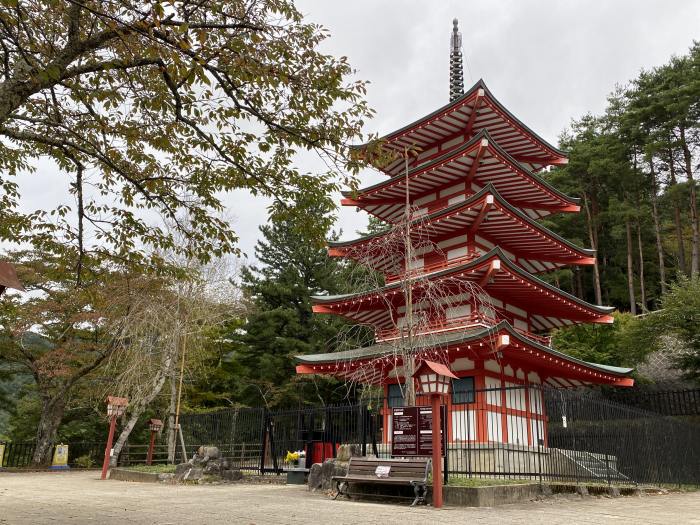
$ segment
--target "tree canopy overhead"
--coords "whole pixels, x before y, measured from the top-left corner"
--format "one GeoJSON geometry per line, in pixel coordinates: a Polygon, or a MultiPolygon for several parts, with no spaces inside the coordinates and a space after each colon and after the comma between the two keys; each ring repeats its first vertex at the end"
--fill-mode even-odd
{"type": "MultiPolygon", "coordinates": [[[[365,83],[347,79],[353,72],[347,61],[323,54],[316,48],[328,34],[319,26],[305,22],[290,0],[196,0],[140,2],[128,0],[0,0],[0,238],[14,242],[32,242],[36,248],[57,249],[53,242],[72,245],[79,253],[78,269],[86,252],[137,260],[156,250],[176,249],[203,260],[235,250],[236,234],[220,214],[222,192],[241,188],[273,199],[272,214],[290,215],[299,194],[324,200],[337,185],[350,183],[356,164],[347,156],[346,143],[358,134],[370,112],[362,99],[365,83]],[[36,170],[38,157],[49,157],[65,176],[65,186],[75,197],[75,206],[24,213],[19,210],[19,177],[36,170]],[[330,166],[327,174],[302,174],[292,162],[299,150],[316,150],[330,166]],[[153,212],[175,223],[190,242],[180,246],[171,232],[153,223],[153,212]]],[[[300,214],[294,217],[312,231],[319,227],[318,218],[300,214]]]]}

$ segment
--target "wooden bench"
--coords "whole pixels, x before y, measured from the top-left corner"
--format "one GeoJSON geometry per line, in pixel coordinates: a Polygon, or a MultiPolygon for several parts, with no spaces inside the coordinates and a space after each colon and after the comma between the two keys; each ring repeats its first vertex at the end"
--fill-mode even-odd
{"type": "Polygon", "coordinates": [[[425,504],[426,488],[431,463],[430,459],[425,458],[407,459],[370,459],[362,457],[352,457],[349,462],[347,476],[334,476],[331,480],[336,482],[337,492],[334,499],[343,494],[349,497],[349,483],[395,485],[413,486],[415,497],[411,507],[420,502],[425,504]],[[388,467],[388,477],[379,477],[377,474],[377,467],[388,467]]]}

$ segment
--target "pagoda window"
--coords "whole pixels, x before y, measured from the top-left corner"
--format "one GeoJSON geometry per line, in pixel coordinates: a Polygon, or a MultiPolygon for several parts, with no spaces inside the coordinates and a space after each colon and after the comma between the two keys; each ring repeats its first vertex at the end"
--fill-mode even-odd
{"type": "Polygon", "coordinates": [[[389,408],[405,406],[405,402],[401,388],[400,384],[389,384],[387,391],[387,402],[389,408]]]}
{"type": "Polygon", "coordinates": [[[452,404],[459,404],[474,403],[475,399],[475,386],[474,377],[464,377],[452,380],[452,404]]]}

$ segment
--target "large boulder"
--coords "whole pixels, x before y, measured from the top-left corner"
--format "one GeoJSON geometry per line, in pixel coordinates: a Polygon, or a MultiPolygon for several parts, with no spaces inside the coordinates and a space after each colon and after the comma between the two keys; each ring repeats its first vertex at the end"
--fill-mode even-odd
{"type": "Polygon", "coordinates": [[[220,451],[218,447],[212,446],[200,446],[197,451],[197,454],[210,460],[215,460],[220,458],[220,451]]]}
{"type": "Polygon", "coordinates": [[[323,464],[317,463],[311,466],[308,477],[308,488],[310,491],[323,490],[330,490],[335,488],[335,483],[331,480],[335,476],[346,476],[348,469],[347,462],[342,462],[335,459],[328,459],[323,464]]]}
{"type": "Polygon", "coordinates": [[[222,466],[219,460],[214,460],[209,462],[203,467],[203,471],[205,475],[210,475],[218,476],[222,470],[222,466]]]}
{"type": "Polygon", "coordinates": [[[189,463],[176,465],[176,469],[174,479],[176,482],[189,481],[197,481],[203,477],[204,473],[203,468],[197,467],[189,463]]]}

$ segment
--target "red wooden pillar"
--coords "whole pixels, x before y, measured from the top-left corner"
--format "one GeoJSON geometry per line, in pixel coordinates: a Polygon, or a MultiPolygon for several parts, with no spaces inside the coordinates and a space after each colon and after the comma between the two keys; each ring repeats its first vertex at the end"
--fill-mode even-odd
{"type": "Polygon", "coordinates": [[[528,378],[528,372],[525,370],[523,370],[524,376],[525,401],[527,428],[528,445],[533,446],[532,425],[533,420],[530,402],[530,386],[528,378]]]}
{"type": "Polygon", "coordinates": [[[441,508],[443,504],[442,484],[443,482],[442,469],[441,430],[441,416],[440,412],[441,404],[441,394],[435,394],[431,396],[432,408],[432,466],[433,506],[436,508],[441,508]]]}
{"type": "Polygon", "coordinates": [[[508,430],[507,407],[507,395],[503,361],[501,357],[500,367],[500,382],[501,388],[500,395],[501,405],[500,409],[502,432],[502,443],[508,443],[509,434],[508,430]]]}
{"type": "Polygon", "coordinates": [[[110,424],[108,436],[102,470],[101,477],[102,481],[106,479],[110,460],[111,456],[111,452],[116,425],[117,416],[113,415],[110,420],[110,424]]]}
{"type": "Polygon", "coordinates": [[[485,377],[483,369],[483,361],[481,361],[481,369],[475,376],[476,399],[475,400],[476,416],[475,420],[476,426],[476,432],[477,442],[482,443],[488,442],[488,419],[485,386],[485,377]]]}

